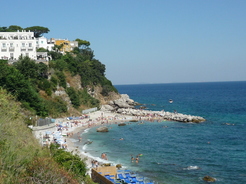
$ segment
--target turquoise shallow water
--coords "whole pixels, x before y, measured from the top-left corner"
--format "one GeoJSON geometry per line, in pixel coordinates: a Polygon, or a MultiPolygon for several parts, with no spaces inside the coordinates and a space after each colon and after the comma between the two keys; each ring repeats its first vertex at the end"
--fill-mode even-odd
{"type": "Polygon", "coordinates": [[[246,82],[219,82],[217,83],[194,83],[172,84],[129,85],[115,86],[121,94],[127,94],[136,101],[145,104],[149,110],[161,110],[172,111],[176,110],[180,113],[203,116],[207,121],[199,124],[172,122],[167,121],[159,122],[149,122],[145,121],[144,124],[130,123],[126,126],[120,127],[116,125],[110,125],[110,131],[107,133],[97,133],[94,128],[88,130],[83,136],[83,140],[90,139],[93,143],[83,148],[92,156],[99,158],[102,152],[106,152],[109,160],[116,164],[119,163],[131,170],[136,171],[149,178],[159,183],[174,184],[186,184],[205,183],[202,179],[206,174],[216,178],[218,183],[242,184],[246,182],[246,86],[246,82]],[[131,154],[135,157],[140,153],[144,155],[140,157],[139,163],[131,162],[131,154]],[[173,99],[174,103],[170,104],[168,99],[173,99]],[[124,140],[119,140],[122,136],[124,140]]]}

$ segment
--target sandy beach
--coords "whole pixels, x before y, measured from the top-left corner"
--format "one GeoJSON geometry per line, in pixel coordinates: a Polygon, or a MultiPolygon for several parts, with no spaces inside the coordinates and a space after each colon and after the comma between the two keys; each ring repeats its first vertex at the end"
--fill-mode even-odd
{"type": "MultiPolygon", "coordinates": [[[[91,113],[87,114],[87,116],[82,119],[77,119],[79,118],[73,119],[71,120],[66,118],[57,120],[54,124],[44,127],[38,127],[37,129],[33,129],[34,131],[33,132],[36,138],[39,139],[40,143],[44,146],[48,146],[52,143],[53,143],[56,137],[54,136],[58,134],[62,135],[60,145],[63,148],[67,151],[72,152],[75,154],[79,155],[85,162],[87,166],[88,170],[87,174],[90,174],[90,170],[92,167],[92,158],[89,157],[79,150],[77,148],[72,140],[76,140],[80,141],[80,134],[86,129],[97,126],[105,126],[110,124],[115,123],[123,122],[131,120],[137,120],[137,116],[122,115],[115,113],[99,111],[96,111],[91,113]]],[[[101,164],[103,163],[99,163],[99,165],[101,164]]]]}

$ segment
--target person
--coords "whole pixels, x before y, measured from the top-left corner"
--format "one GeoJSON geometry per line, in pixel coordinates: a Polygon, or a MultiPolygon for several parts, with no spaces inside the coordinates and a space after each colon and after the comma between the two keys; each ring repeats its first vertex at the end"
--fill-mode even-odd
{"type": "Polygon", "coordinates": [[[104,158],[106,161],[107,159],[108,161],[107,156],[104,152],[104,158]]]}
{"type": "Polygon", "coordinates": [[[139,157],[137,155],[136,159],[136,163],[140,162],[139,161],[139,157]]]}
{"type": "Polygon", "coordinates": [[[99,164],[97,160],[96,159],[94,163],[97,170],[98,167],[98,163],[99,164]]]}
{"type": "Polygon", "coordinates": [[[92,168],[94,168],[94,165],[95,161],[93,160],[91,160],[92,168]]]}
{"type": "Polygon", "coordinates": [[[133,163],[134,159],[134,158],[131,154],[131,160],[133,163]]]}

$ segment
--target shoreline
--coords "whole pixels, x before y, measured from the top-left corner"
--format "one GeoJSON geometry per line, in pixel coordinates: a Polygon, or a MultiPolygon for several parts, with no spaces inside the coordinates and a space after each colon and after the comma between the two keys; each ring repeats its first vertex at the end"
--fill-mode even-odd
{"type": "MultiPolygon", "coordinates": [[[[81,147],[75,144],[80,141],[80,137],[83,132],[87,129],[95,127],[106,126],[113,124],[117,124],[122,123],[129,121],[145,121],[143,120],[152,121],[167,121],[166,117],[161,115],[154,111],[148,111],[144,110],[141,112],[152,112],[153,114],[148,113],[142,114],[137,116],[126,113],[121,114],[116,112],[109,112],[100,110],[93,112],[89,113],[87,118],[81,119],[73,118],[75,119],[69,120],[68,118],[58,119],[56,120],[65,127],[63,129],[61,132],[63,140],[65,140],[63,144],[61,142],[61,148],[65,148],[65,150],[73,154],[76,154],[85,162],[87,170],[86,174],[91,177],[91,169],[96,167],[92,167],[92,161],[97,161],[99,167],[105,164],[115,164],[111,161],[102,159],[99,154],[96,158],[89,154],[89,155],[82,149],[78,147],[81,147]]],[[[37,139],[44,139],[46,132],[58,132],[59,128],[57,122],[56,125],[52,126],[45,129],[35,130],[34,133],[37,139]],[[42,137],[40,136],[42,133],[42,137]]],[[[49,147],[50,142],[45,144],[49,147]]],[[[43,146],[44,141],[40,141],[43,146]]],[[[175,121],[173,120],[167,119],[170,121],[175,121]]],[[[80,146],[84,146],[84,144],[80,146]]],[[[84,142],[86,141],[81,141],[84,142]]],[[[115,166],[117,165],[112,165],[115,166]]]]}
{"type": "MultiPolygon", "coordinates": [[[[68,120],[63,119],[62,125],[63,124],[69,124],[70,127],[62,129],[62,134],[64,135],[68,135],[63,137],[65,141],[63,145],[65,146],[65,150],[74,154],[77,154],[85,163],[87,167],[87,175],[91,175],[92,162],[94,158],[89,156],[84,152],[83,151],[78,149],[78,146],[76,146],[74,141],[72,140],[78,140],[80,139],[75,137],[77,136],[81,136],[81,132],[82,134],[86,129],[94,127],[106,126],[112,124],[121,123],[132,120],[138,120],[136,116],[124,115],[116,113],[110,112],[98,111],[94,111],[96,112],[88,113],[89,117],[84,119],[80,119],[68,120]]],[[[49,127],[37,130],[33,130],[33,132],[36,138],[39,139],[42,146],[48,145],[48,146],[52,143],[51,139],[47,140],[45,137],[47,132],[52,133],[56,132],[60,128],[59,127],[55,125],[49,127]]],[[[104,162],[100,161],[99,160],[99,165],[102,165],[104,162]]],[[[105,160],[106,163],[112,163],[111,161],[105,160]]],[[[53,138],[52,137],[51,134],[49,137],[53,138]]],[[[144,118],[143,116],[142,119],[144,118]]]]}

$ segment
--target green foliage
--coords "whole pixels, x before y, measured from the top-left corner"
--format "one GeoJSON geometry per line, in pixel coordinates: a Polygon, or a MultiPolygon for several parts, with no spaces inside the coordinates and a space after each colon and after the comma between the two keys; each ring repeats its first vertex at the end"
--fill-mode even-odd
{"type": "Polygon", "coordinates": [[[90,46],[90,42],[86,41],[87,40],[82,40],[78,38],[74,41],[77,41],[78,43],[78,47],[86,47],[90,46]]]}
{"type": "Polygon", "coordinates": [[[23,30],[23,28],[19,26],[15,25],[12,25],[8,27],[0,27],[0,32],[17,32],[19,29],[19,31],[23,30]]]}
{"type": "Polygon", "coordinates": [[[38,68],[34,60],[32,60],[28,57],[27,56],[23,57],[21,56],[18,61],[18,62],[15,63],[15,67],[24,75],[26,79],[31,78],[37,78],[38,74],[38,68]]]}
{"type": "Polygon", "coordinates": [[[67,84],[66,83],[66,78],[63,72],[62,71],[58,71],[55,73],[59,81],[59,85],[66,89],[67,84]]]}
{"type": "Polygon", "coordinates": [[[58,80],[55,76],[51,76],[50,83],[51,81],[51,87],[53,91],[55,91],[58,84],[58,80]]]}
{"type": "Polygon", "coordinates": [[[61,165],[68,171],[69,171],[75,175],[77,179],[82,179],[85,177],[86,171],[86,166],[85,161],[80,158],[77,154],[73,154],[69,152],[67,152],[62,149],[56,149],[58,148],[54,145],[51,145],[50,151],[51,149],[52,156],[55,160],[55,161],[61,165]]]}
{"type": "Polygon", "coordinates": [[[61,59],[62,55],[61,53],[53,51],[49,51],[48,53],[49,57],[50,55],[53,60],[61,59]]]}
{"type": "Polygon", "coordinates": [[[66,113],[67,111],[67,105],[65,101],[60,97],[55,97],[51,100],[45,100],[46,107],[48,110],[49,114],[53,115],[51,116],[54,117],[60,117],[61,115],[61,113],[66,113]]]}
{"type": "Polygon", "coordinates": [[[81,103],[89,107],[99,107],[100,102],[99,100],[94,98],[89,95],[86,89],[81,90],[79,91],[79,95],[81,99],[81,103]]]}
{"type": "Polygon", "coordinates": [[[13,183],[57,183],[66,184],[93,183],[89,178],[85,177],[86,167],[85,162],[77,156],[63,150],[42,148],[39,144],[37,139],[34,138],[32,132],[23,122],[26,121],[20,113],[22,110],[18,104],[14,101],[13,97],[4,90],[0,89],[0,102],[1,106],[0,111],[0,130],[1,134],[0,139],[0,183],[12,184],[13,183]]]}
{"type": "Polygon", "coordinates": [[[0,63],[0,85],[16,97],[19,101],[23,102],[25,106],[29,107],[37,112],[38,115],[43,116],[47,116],[48,114],[43,101],[35,90],[32,86],[30,82],[25,78],[23,74],[21,74],[18,70],[11,66],[9,66],[3,63],[0,63]]]}
{"type": "Polygon", "coordinates": [[[48,50],[42,47],[35,50],[38,52],[48,52],[48,50]]]}
{"type": "Polygon", "coordinates": [[[75,108],[78,108],[80,105],[80,100],[79,96],[75,90],[74,88],[70,87],[66,89],[66,91],[70,98],[71,102],[75,108]]]}
{"type": "Polygon", "coordinates": [[[45,64],[41,62],[37,64],[36,63],[37,67],[38,79],[46,78],[47,80],[48,76],[48,66],[45,64]]]}
{"type": "Polygon", "coordinates": [[[24,29],[28,31],[31,30],[29,31],[34,32],[34,37],[37,38],[41,37],[44,33],[48,33],[50,30],[48,28],[39,26],[31,26],[33,27],[28,27],[24,29]]]}

